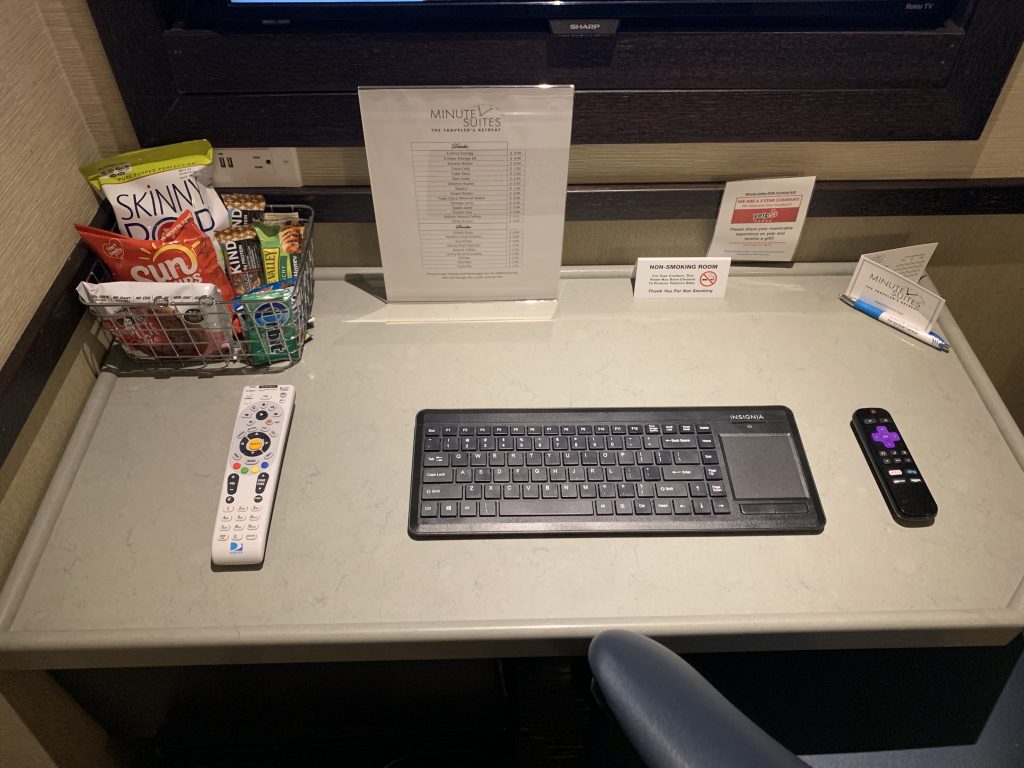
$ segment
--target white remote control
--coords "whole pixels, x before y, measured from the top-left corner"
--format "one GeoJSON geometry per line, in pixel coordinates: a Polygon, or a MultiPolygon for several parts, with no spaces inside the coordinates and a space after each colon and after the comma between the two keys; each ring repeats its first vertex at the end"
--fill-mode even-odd
{"type": "Polygon", "coordinates": [[[294,404],[295,390],[293,385],[247,385],[243,391],[228,451],[227,465],[212,539],[212,561],[215,566],[256,565],[263,563],[275,495],[294,404]]]}

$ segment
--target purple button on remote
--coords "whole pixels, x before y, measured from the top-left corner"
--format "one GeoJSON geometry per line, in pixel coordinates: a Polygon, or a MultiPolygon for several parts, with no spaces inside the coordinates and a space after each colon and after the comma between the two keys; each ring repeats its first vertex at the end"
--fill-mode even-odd
{"type": "Polygon", "coordinates": [[[871,435],[871,439],[877,443],[881,443],[886,449],[893,449],[898,441],[902,441],[898,432],[890,432],[887,427],[879,424],[871,435]]]}

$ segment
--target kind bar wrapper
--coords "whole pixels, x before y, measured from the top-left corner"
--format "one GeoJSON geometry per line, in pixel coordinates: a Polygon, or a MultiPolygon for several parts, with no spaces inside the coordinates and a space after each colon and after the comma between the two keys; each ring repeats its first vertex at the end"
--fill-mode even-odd
{"type": "Polygon", "coordinates": [[[296,323],[293,312],[294,304],[294,282],[289,280],[265,286],[240,298],[235,305],[235,311],[244,318],[252,365],[262,365],[297,358],[299,347],[296,323]]]}
{"type": "Polygon", "coordinates": [[[214,231],[230,226],[228,212],[220,198],[209,182],[213,150],[208,141],[198,140],[125,153],[104,159],[80,169],[92,187],[110,201],[120,233],[137,240],[160,240],[184,211],[191,211],[200,230],[212,239],[214,231]]]}
{"type": "Polygon", "coordinates": [[[201,283],[147,283],[117,281],[97,284],[82,282],[76,289],[82,301],[91,307],[103,326],[115,340],[137,357],[209,357],[223,355],[229,335],[229,314],[221,302],[215,286],[201,283]]]}
{"type": "Polygon", "coordinates": [[[216,236],[224,254],[228,277],[235,292],[239,295],[251,292],[268,281],[264,280],[262,251],[259,239],[254,226],[241,226],[218,231],[216,236]]]}
{"type": "Polygon", "coordinates": [[[257,221],[263,221],[265,214],[266,202],[264,196],[257,194],[226,194],[222,196],[222,200],[228,211],[231,225],[233,227],[251,224],[257,221]]]}
{"type": "Polygon", "coordinates": [[[253,225],[258,235],[261,247],[264,273],[267,283],[275,283],[293,277],[292,264],[285,250],[280,238],[280,227],[260,222],[253,225]]]}
{"type": "Polygon", "coordinates": [[[219,264],[214,246],[196,225],[193,213],[188,210],[164,230],[164,238],[156,240],[139,240],[116,233],[77,224],[76,229],[84,242],[107,266],[115,280],[150,282],[210,283],[216,286],[223,300],[230,301],[236,295],[219,264]]]}

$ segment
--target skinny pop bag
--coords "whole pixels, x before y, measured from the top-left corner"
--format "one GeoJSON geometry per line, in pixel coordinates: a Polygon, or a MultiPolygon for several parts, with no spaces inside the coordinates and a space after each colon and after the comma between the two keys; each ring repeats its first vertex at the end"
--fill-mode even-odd
{"type": "Polygon", "coordinates": [[[220,251],[212,236],[214,231],[229,226],[229,214],[218,194],[209,184],[213,150],[208,140],[197,140],[124,153],[84,166],[80,170],[94,189],[110,201],[120,233],[138,240],[158,240],[164,232],[185,211],[193,211],[198,227],[210,237],[216,254],[220,251]]]}

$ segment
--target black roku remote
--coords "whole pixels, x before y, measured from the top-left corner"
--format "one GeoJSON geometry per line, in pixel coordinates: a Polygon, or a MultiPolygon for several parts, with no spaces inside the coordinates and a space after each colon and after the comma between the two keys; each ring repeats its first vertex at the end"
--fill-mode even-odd
{"type": "Polygon", "coordinates": [[[878,485],[895,519],[900,523],[921,525],[931,523],[937,515],[937,505],[928,488],[902,434],[886,410],[878,408],[862,408],[854,412],[851,424],[878,485]]]}

